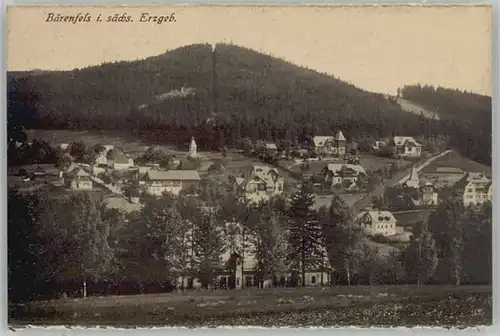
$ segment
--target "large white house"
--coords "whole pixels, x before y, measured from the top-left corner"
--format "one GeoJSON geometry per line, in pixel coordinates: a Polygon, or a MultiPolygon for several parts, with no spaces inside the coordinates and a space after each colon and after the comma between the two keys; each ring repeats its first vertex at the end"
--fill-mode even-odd
{"type": "Polygon", "coordinates": [[[92,190],[93,184],[92,180],[90,179],[90,175],[82,168],[77,165],[73,163],[67,169],[63,174],[63,182],[66,187],[75,190],[92,190]]]}
{"type": "Polygon", "coordinates": [[[196,186],[200,180],[200,176],[196,170],[174,170],[166,171],[150,170],[145,173],[140,184],[143,186],[145,192],[150,195],[156,196],[160,196],[167,192],[177,195],[184,188],[194,185],[196,186]]]}
{"type": "Polygon", "coordinates": [[[393,149],[394,155],[401,157],[420,157],[422,153],[422,144],[418,143],[413,137],[405,136],[396,136],[391,139],[389,144],[393,149]]]}
{"type": "Polygon", "coordinates": [[[283,194],[284,179],[275,168],[266,166],[256,165],[242,177],[237,177],[234,182],[238,196],[242,197],[252,202],[258,202],[264,200],[269,200],[272,196],[283,194]]]}
{"type": "Polygon", "coordinates": [[[313,141],[316,154],[321,157],[328,157],[338,155],[344,155],[346,151],[346,139],[342,132],[343,131],[339,131],[333,136],[314,136],[313,141]]]}
{"type": "Polygon", "coordinates": [[[455,185],[456,189],[462,193],[462,199],[464,206],[475,205],[479,205],[491,200],[492,196],[492,187],[491,180],[482,173],[470,173],[455,185]]]}
{"type": "MultiPolygon", "coordinates": [[[[211,285],[216,285],[221,288],[232,288],[239,289],[243,288],[260,287],[259,277],[256,270],[257,265],[257,261],[255,253],[254,239],[250,236],[248,232],[243,235],[242,226],[237,223],[227,222],[222,230],[227,240],[227,244],[225,252],[221,256],[221,265],[227,265],[216,276],[215,282],[211,285]],[[230,267],[232,258],[235,262],[230,267]]],[[[306,286],[318,286],[325,285],[330,283],[329,261],[326,255],[326,251],[323,251],[324,258],[323,263],[325,268],[307,270],[305,276],[306,286]]],[[[273,284],[273,279],[263,279],[263,287],[267,288],[275,285],[280,286],[284,286],[292,281],[292,275],[287,266],[284,259],[281,265],[282,271],[277,274],[276,284],[273,284]]],[[[177,280],[177,288],[186,287],[200,288],[202,285],[198,278],[180,277],[177,280]]],[[[189,252],[192,248],[192,235],[189,231],[185,236],[185,242],[189,252]]],[[[297,285],[301,285],[301,274],[297,274],[299,281],[297,285]]],[[[190,262],[188,255],[186,262],[188,265],[190,262]]],[[[286,250],[286,241],[283,247],[286,250]]]]}
{"type": "Polygon", "coordinates": [[[366,171],[361,165],[345,164],[330,164],[322,171],[325,175],[325,181],[331,181],[331,186],[333,187],[339,185],[351,183],[349,187],[355,185],[360,175],[366,175],[366,171]]]}
{"type": "Polygon", "coordinates": [[[365,210],[359,214],[356,218],[356,222],[362,227],[367,234],[372,235],[376,235],[391,236],[397,234],[397,221],[391,212],[387,211],[373,210],[365,210]]]}

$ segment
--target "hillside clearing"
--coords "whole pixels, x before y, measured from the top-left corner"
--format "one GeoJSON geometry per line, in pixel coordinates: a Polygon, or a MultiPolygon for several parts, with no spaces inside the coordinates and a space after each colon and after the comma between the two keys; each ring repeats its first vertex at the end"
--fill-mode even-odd
{"type": "Polygon", "coordinates": [[[426,118],[439,120],[439,116],[434,112],[427,109],[421,106],[416,103],[406,99],[400,98],[398,98],[398,103],[403,111],[416,114],[418,115],[422,115],[426,118]]]}
{"type": "Polygon", "coordinates": [[[453,151],[435,160],[427,167],[422,172],[431,172],[440,167],[448,167],[459,168],[466,172],[477,172],[484,173],[490,176],[492,172],[491,167],[485,165],[461,156],[457,152],[453,151]]]}

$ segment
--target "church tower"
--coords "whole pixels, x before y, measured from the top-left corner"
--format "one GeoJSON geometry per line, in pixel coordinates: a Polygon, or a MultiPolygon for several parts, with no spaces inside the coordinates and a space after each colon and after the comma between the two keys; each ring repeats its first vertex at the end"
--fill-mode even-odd
{"type": "Polygon", "coordinates": [[[197,153],[197,146],[194,137],[193,138],[192,136],[191,141],[189,148],[189,157],[196,157],[197,153]]]}
{"type": "Polygon", "coordinates": [[[419,177],[417,171],[415,167],[413,167],[410,177],[406,182],[405,185],[410,188],[419,188],[419,177]]]}

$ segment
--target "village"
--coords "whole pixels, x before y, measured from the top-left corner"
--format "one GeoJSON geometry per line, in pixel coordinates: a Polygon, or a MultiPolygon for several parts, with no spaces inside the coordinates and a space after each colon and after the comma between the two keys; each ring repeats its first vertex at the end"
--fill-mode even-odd
{"type": "MultiPolygon", "coordinates": [[[[439,166],[429,169],[430,163],[451,151],[431,154],[424,151],[421,143],[408,136],[399,136],[372,143],[370,158],[382,161],[387,160],[392,163],[376,171],[368,164],[363,165],[367,156],[349,144],[341,130],[333,135],[313,137],[310,147],[280,148],[274,143],[261,142],[254,145],[252,149],[236,149],[236,155],[248,158],[247,164],[236,169],[226,169],[205,152],[198,152],[196,140],[193,136],[188,146],[181,155],[168,156],[155,146],[148,147],[141,153],[126,153],[123,148],[109,144],[96,144],[92,149],[94,154],[90,160],[78,160],[70,155],[71,148],[83,145],[76,143],[55,143],[64,163],[60,168],[33,165],[31,173],[21,168],[17,175],[25,183],[31,183],[31,187],[48,185],[66,193],[97,192],[108,208],[130,213],[141,209],[144,197],[160,197],[165,194],[177,195],[184,193],[195,196],[201,182],[222,176],[229,192],[245,202],[254,204],[271,199],[275,196],[286,198],[304,183],[309,183],[316,191],[316,207],[327,206],[333,194],[339,194],[347,200],[355,221],[374,242],[392,245],[405,244],[410,240],[413,222],[399,214],[430,213],[440,202],[440,191],[447,188],[458,190],[463,196],[464,206],[481,204],[492,199],[492,180],[482,172],[468,171],[453,167],[439,166]]],[[[258,286],[255,270],[255,257],[247,252],[241,267],[236,270],[235,288],[258,286]]],[[[327,268],[306,273],[306,286],[316,286],[330,283],[330,274],[327,268]]],[[[202,284],[194,280],[180,278],[177,286],[199,288],[202,284]]],[[[228,287],[229,275],[224,273],[217,276],[218,286],[228,287]]],[[[226,263],[233,256],[234,250],[228,250],[222,257],[226,263]]],[[[226,223],[231,227],[239,223],[226,223]]],[[[286,276],[281,282],[287,282],[286,276]]]]}

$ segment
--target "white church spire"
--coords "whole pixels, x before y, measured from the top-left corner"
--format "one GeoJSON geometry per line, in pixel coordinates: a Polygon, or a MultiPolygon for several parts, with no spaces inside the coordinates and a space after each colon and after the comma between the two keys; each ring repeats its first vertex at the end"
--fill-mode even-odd
{"type": "Polygon", "coordinates": [[[416,167],[413,167],[412,170],[411,174],[409,178],[405,183],[407,187],[416,188],[418,188],[420,183],[419,182],[419,178],[418,173],[416,167]]]}
{"type": "Polygon", "coordinates": [[[191,142],[189,148],[189,156],[192,157],[196,157],[197,153],[197,145],[193,136],[191,139],[191,142]]]}

